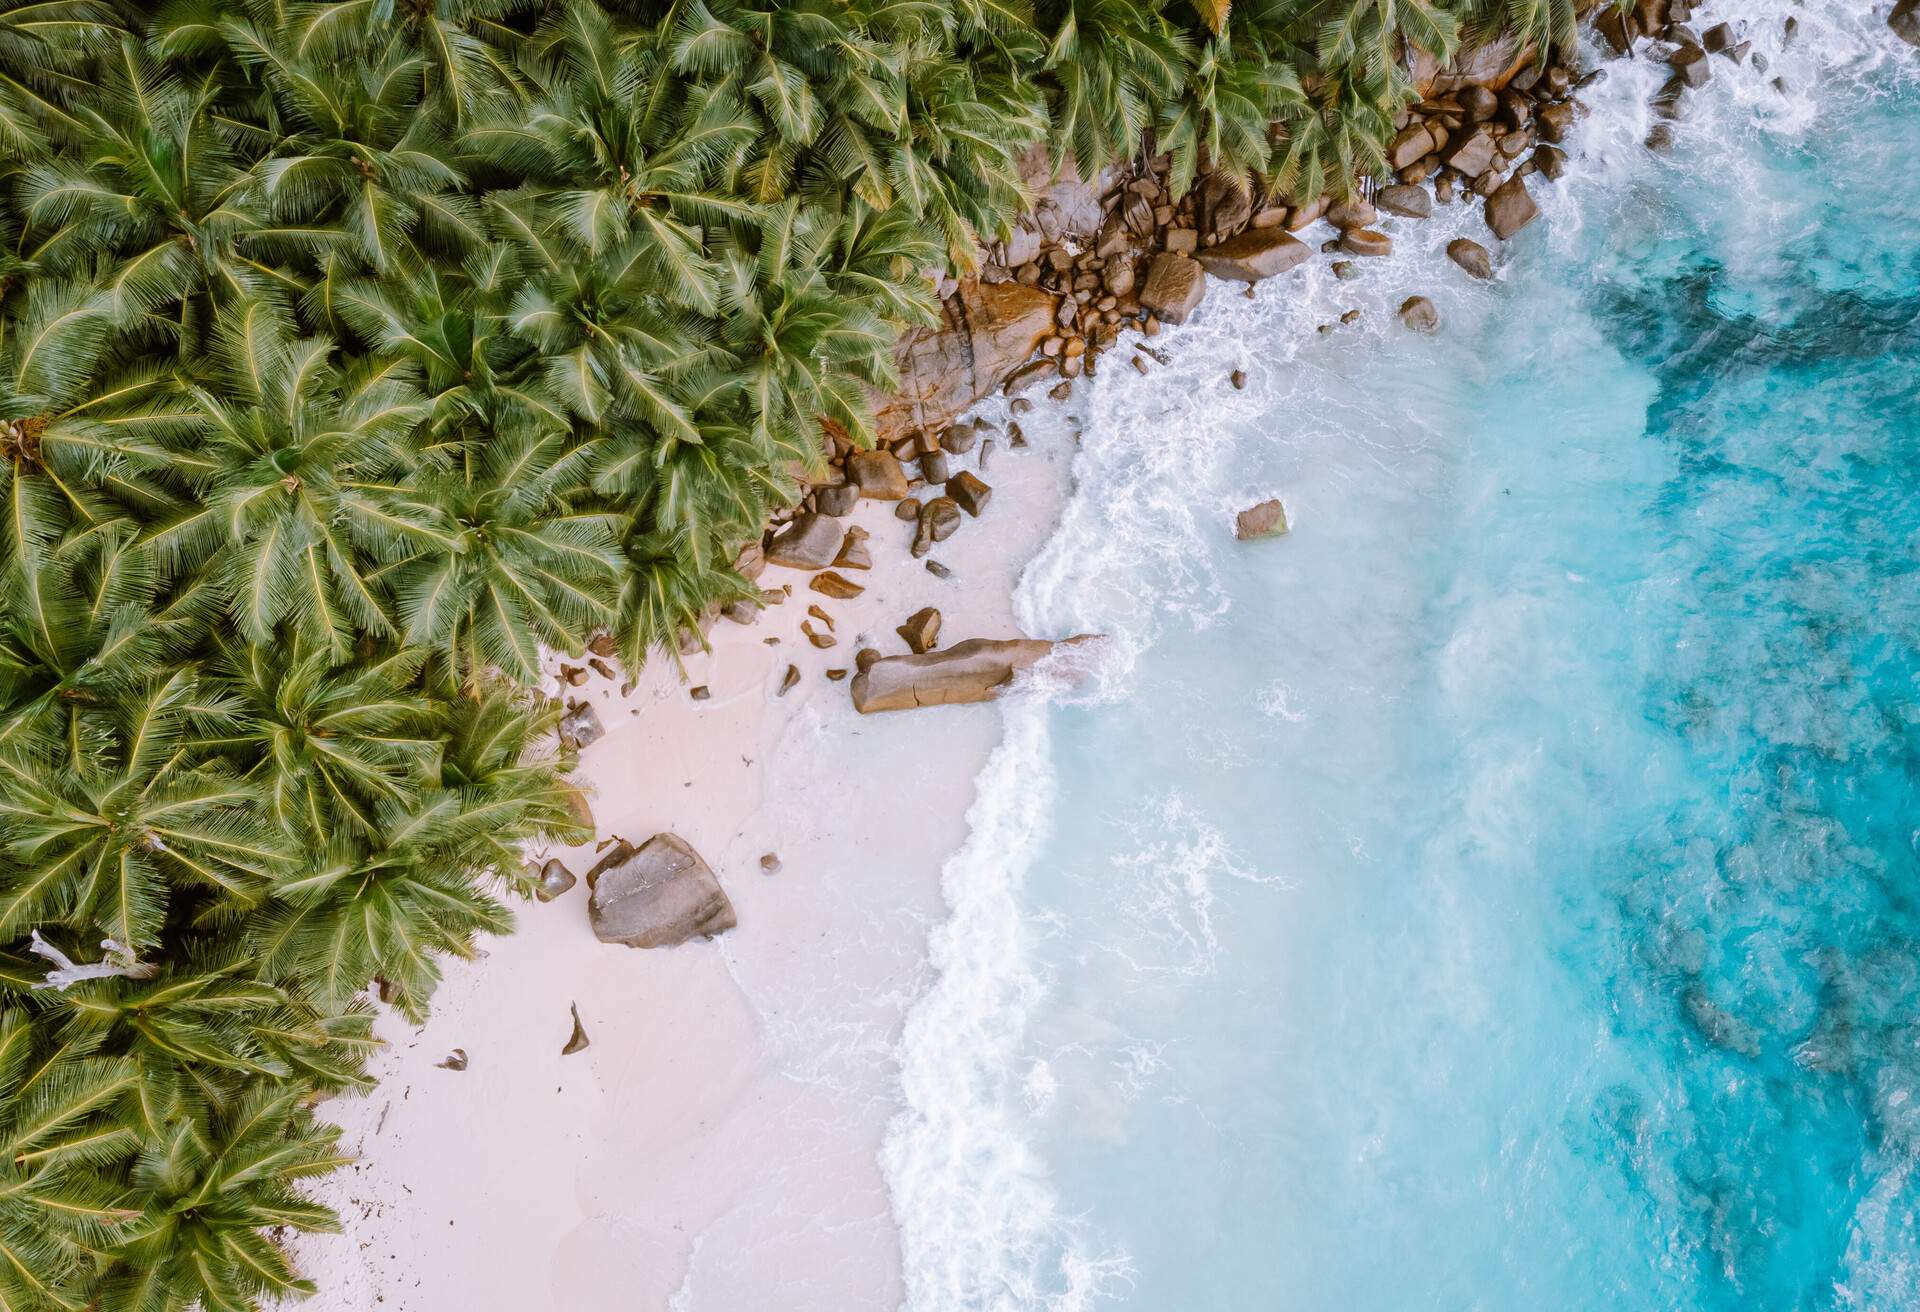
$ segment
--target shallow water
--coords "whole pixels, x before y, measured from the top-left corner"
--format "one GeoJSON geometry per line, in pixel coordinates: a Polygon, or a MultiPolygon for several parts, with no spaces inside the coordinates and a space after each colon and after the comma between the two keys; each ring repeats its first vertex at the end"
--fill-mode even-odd
{"type": "Polygon", "coordinates": [[[980,779],[971,839],[945,872],[950,919],[934,940],[935,982],[911,1013],[899,1055],[906,1101],[884,1148],[912,1312],[966,1309],[1861,1308],[1920,1306],[1920,805],[1920,189],[1889,163],[1920,148],[1920,65],[1868,11],[1744,5],[1787,95],[1725,62],[1668,156],[1639,150],[1655,68],[1619,65],[1595,92],[1578,162],[1488,286],[1470,284],[1439,255],[1451,236],[1484,232],[1465,206],[1395,233],[1401,253],[1341,285],[1322,263],[1247,302],[1217,284],[1196,322],[1165,336],[1173,364],[1141,379],[1116,355],[1092,392],[1073,503],[1016,599],[1029,632],[1112,635],[1088,686],[1005,702],[1006,740],[980,779]],[[1231,511],[1274,491],[1286,497],[1295,531],[1277,542],[1234,544],[1231,511]],[[1445,326],[1431,339],[1399,330],[1391,311],[1412,290],[1433,295],[1445,326]],[[1777,36],[1788,11],[1803,29],[1791,50],[1777,36]],[[1318,334],[1350,305],[1362,323],[1318,334]]]}

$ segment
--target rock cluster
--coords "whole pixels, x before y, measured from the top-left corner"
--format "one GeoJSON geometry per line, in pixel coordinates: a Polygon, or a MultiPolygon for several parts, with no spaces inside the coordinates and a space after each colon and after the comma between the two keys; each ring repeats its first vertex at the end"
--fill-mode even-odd
{"type": "MultiPolygon", "coordinates": [[[[1655,116],[1662,120],[1649,133],[1645,144],[1657,150],[1671,144],[1671,123],[1687,115],[1689,94],[1711,82],[1715,55],[1737,66],[1748,65],[1763,75],[1767,67],[1764,56],[1752,51],[1752,44],[1732,22],[1719,22],[1698,34],[1692,26],[1692,9],[1688,0],[1639,0],[1628,10],[1605,8],[1596,16],[1594,27],[1614,55],[1638,54],[1667,65],[1671,72],[1651,103],[1655,116]],[[1636,47],[1642,41],[1649,43],[1643,51],[1636,47]]],[[[1792,17],[1785,19],[1785,36],[1790,40],[1797,25],[1792,17]]],[[[1897,33],[1901,6],[1897,6],[1889,20],[1897,33]]],[[[1916,13],[1916,0],[1904,0],[1910,14],[1916,13]]],[[[1920,32],[1909,39],[1920,45],[1920,32]]]]}

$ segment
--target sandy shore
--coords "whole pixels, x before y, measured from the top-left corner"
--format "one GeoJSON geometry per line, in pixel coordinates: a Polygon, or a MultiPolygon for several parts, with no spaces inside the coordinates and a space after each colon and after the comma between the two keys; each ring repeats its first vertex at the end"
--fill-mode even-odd
{"type": "MultiPolygon", "coordinates": [[[[863,502],[847,521],[869,529],[875,562],[862,597],[841,603],[808,591],[806,574],[770,567],[760,582],[793,594],[750,627],[720,622],[709,653],[653,663],[628,696],[601,677],[574,693],[592,699],[608,732],[582,755],[601,840],[674,830],[706,856],[737,906],[740,928],[713,941],[647,952],[599,944],[589,929],[584,881],[554,903],[522,907],[518,934],[486,943],[483,959],[451,965],[425,1028],[384,1016],[376,1092],[325,1106],[360,1161],[314,1189],[342,1214],[343,1235],[302,1237],[297,1259],[322,1292],[304,1306],[327,1311],[478,1312],[563,1308],[578,1312],[896,1309],[900,1300],[897,1242],[875,1153],[898,1096],[894,1048],[904,1011],[926,986],[925,938],[942,913],[938,871],[963,838],[974,779],[1000,731],[994,707],[949,707],[861,718],[829,668],[850,668],[860,646],[905,651],[893,628],[923,604],[942,609],[944,641],[1013,634],[1008,598],[1020,569],[1052,530],[1071,464],[1075,407],[1044,402],[1019,420],[1031,445],[1015,451],[1002,432],[983,476],[996,490],[988,512],[932,553],[954,573],[942,581],[906,552],[911,533],[889,503],[863,502]],[[812,602],[834,616],[839,645],[816,651],[798,630],[812,602]],[[592,1047],[562,1058],[576,1004],[592,1047]],[[470,1059],[461,1073],[436,1067],[456,1047],[470,1059]],[[776,695],[789,662],[803,673],[798,687],[776,695]],[[778,873],[762,874],[762,854],[778,855],[778,873]]],[[[596,858],[591,845],[554,852],[582,876],[596,858]]],[[[983,411],[1004,430],[1004,404],[983,411]]]]}

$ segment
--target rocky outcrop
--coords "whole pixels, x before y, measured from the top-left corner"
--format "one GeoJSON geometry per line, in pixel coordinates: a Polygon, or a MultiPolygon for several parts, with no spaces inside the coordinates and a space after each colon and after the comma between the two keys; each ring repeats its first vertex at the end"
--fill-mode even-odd
{"type": "Polygon", "coordinates": [[[1305,262],[1311,256],[1309,247],[1279,227],[1249,230],[1198,253],[1196,259],[1206,272],[1220,278],[1254,283],[1287,271],[1305,262]]]}
{"type": "Polygon", "coordinates": [[[1041,340],[1054,329],[1055,298],[1045,290],[1017,282],[989,284],[969,279],[943,305],[943,321],[938,327],[910,329],[895,346],[895,361],[902,381],[899,393],[876,398],[876,427],[883,443],[919,428],[936,432],[997,386],[1014,369],[1031,356],[1041,340]]]}
{"type": "Polygon", "coordinates": [[[1282,501],[1276,497],[1241,510],[1235,518],[1235,535],[1238,540],[1246,541],[1286,534],[1291,530],[1282,501]]]}
{"type": "Polygon", "coordinates": [[[672,947],[697,936],[710,937],[738,925],[734,908],[709,866],[684,840],[668,832],[655,835],[637,849],[622,840],[586,875],[591,891],[589,910],[593,933],[602,941],[638,948],[672,947]]]}
{"type": "Polygon", "coordinates": [[[1034,639],[971,639],[934,653],[887,657],[877,660],[853,679],[851,691],[855,709],[864,714],[936,705],[984,702],[996,698],[1018,673],[1042,660],[1057,648],[1095,640],[1085,635],[1059,643],[1034,639]]]}
{"type": "Polygon", "coordinates": [[[1183,324],[1205,296],[1205,271],[1197,261],[1184,255],[1167,252],[1154,257],[1149,266],[1147,279],[1139,297],[1141,305],[1152,311],[1164,322],[1183,324]]]}

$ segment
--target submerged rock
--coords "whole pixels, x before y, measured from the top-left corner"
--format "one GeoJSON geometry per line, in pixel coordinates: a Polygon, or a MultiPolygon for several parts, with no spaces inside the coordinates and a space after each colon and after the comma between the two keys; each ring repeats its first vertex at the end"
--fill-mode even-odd
{"type": "Polygon", "coordinates": [[[1281,499],[1273,498],[1241,510],[1235,518],[1235,535],[1237,539],[1244,541],[1286,534],[1291,530],[1281,499]]]}
{"type": "Polygon", "coordinates": [[[535,892],[537,900],[544,903],[549,902],[562,895],[573,887],[577,881],[572,871],[562,862],[556,858],[547,860],[540,868],[535,892]]]}
{"type": "Polygon", "coordinates": [[[622,841],[587,874],[592,893],[589,908],[593,931],[600,941],[638,948],[673,947],[697,936],[710,937],[737,926],[735,911],[714,874],[701,857],[677,835],[663,831],[637,849],[622,841]]]}
{"type": "Polygon", "coordinates": [[[1493,275],[1489,252],[1482,245],[1470,239],[1460,237],[1449,243],[1446,252],[1449,259],[1466,272],[1477,279],[1491,279],[1493,275]]]}
{"type": "Polygon", "coordinates": [[[1416,295],[1406,299],[1399,308],[1399,315],[1403,323],[1410,329],[1421,332],[1432,332],[1438,330],[1439,320],[1437,309],[1429,298],[1416,295]]]}
{"type": "Polygon", "coordinates": [[[1033,639],[970,639],[938,652],[881,658],[852,680],[851,693],[856,710],[863,714],[936,705],[992,701],[1012,680],[1015,674],[1042,660],[1056,648],[1095,640],[1088,634],[1057,643],[1033,639]]]}

